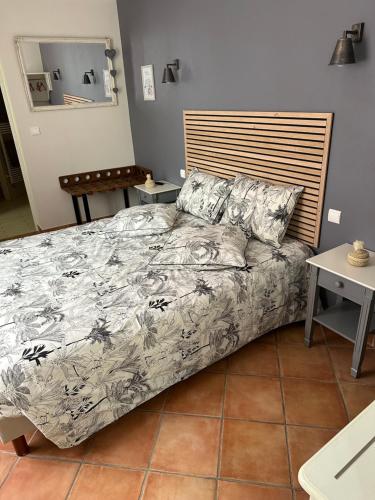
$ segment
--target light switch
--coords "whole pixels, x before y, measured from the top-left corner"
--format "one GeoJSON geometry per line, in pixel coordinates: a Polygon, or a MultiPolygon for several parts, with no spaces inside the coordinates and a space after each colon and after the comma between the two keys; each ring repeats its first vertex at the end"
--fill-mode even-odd
{"type": "Polygon", "coordinates": [[[41,134],[41,132],[39,126],[31,126],[30,128],[30,132],[31,136],[36,136],[41,134]]]}
{"type": "Polygon", "coordinates": [[[186,173],[185,169],[180,169],[180,177],[184,179],[186,178],[186,173]]]}
{"type": "Polygon", "coordinates": [[[328,214],[328,221],[333,223],[340,224],[341,216],[341,211],[333,209],[329,209],[328,214]]]}

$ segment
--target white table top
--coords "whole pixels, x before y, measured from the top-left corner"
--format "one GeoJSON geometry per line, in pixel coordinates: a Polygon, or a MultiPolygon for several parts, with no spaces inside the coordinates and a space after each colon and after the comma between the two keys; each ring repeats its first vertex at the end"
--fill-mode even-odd
{"type": "Polygon", "coordinates": [[[343,245],[308,259],[307,262],[312,265],[336,274],[336,275],[354,282],[371,290],[375,290],[375,252],[369,251],[370,255],[369,265],[365,267],[356,267],[349,264],[346,259],[348,253],[353,250],[352,244],[344,244],[343,245]]]}
{"type": "Polygon", "coordinates": [[[165,183],[162,185],[156,185],[152,188],[151,189],[146,187],[145,184],[144,184],[133,186],[137,189],[146,193],[151,194],[159,194],[164,192],[173,191],[181,189],[181,186],[178,186],[163,180],[159,182],[161,182],[165,183]]]}
{"type": "Polygon", "coordinates": [[[369,500],[375,498],[375,475],[374,471],[375,457],[375,442],[371,442],[375,436],[375,400],[319,451],[301,467],[298,477],[301,485],[315,500],[369,500]]]}

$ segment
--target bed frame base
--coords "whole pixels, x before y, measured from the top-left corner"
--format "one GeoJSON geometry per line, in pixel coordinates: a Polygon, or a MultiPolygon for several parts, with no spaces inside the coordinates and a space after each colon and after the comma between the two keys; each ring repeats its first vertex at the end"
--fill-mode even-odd
{"type": "Polygon", "coordinates": [[[22,435],[12,440],[12,443],[17,456],[23,456],[27,455],[30,451],[29,445],[27,443],[26,439],[24,435],[22,435]]]}

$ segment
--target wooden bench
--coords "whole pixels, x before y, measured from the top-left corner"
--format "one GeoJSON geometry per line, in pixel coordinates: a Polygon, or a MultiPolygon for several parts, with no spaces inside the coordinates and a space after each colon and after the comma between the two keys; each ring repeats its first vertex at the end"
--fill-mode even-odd
{"type": "Polygon", "coordinates": [[[64,175],[59,177],[59,182],[62,189],[71,195],[76,218],[77,224],[82,224],[82,219],[78,201],[78,197],[82,197],[85,214],[86,222],[91,222],[91,218],[87,195],[91,195],[98,192],[107,192],[122,189],[124,196],[125,207],[129,208],[128,188],[144,183],[147,173],[153,174],[151,170],[137,165],[120,167],[87,172],[64,175]]]}

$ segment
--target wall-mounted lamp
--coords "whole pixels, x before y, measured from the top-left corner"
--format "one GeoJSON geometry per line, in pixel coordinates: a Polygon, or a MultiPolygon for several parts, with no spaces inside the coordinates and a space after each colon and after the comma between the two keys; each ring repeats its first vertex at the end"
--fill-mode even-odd
{"type": "Polygon", "coordinates": [[[180,67],[179,59],[175,59],[172,63],[167,64],[163,72],[163,76],[162,83],[172,83],[176,82],[176,78],[174,73],[172,69],[173,68],[177,71],[180,67]]]}
{"type": "Polygon", "coordinates": [[[352,29],[344,31],[342,37],[339,38],[336,44],[331,60],[329,64],[334,65],[341,66],[345,64],[352,64],[356,62],[355,54],[353,47],[353,43],[358,43],[362,41],[364,25],[364,23],[358,23],[353,25],[352,24],[352,29]]]}
{"type": "Polygon", "coordinates": [[[55,80],[61,80],[61,72],[59,68],[56,68],[58,69],[52,71],[54,81],[55,80]]]}
{"type": "Polygon", "coordinates": [[[85,84],[90,84],[94,83],[95,85],[96,81],[94,71],[92,68],[91,70],[84,73],[82,83],[85,84]],[[90,77],[89,75],[91,75],[91,79],[90,77]]]}

